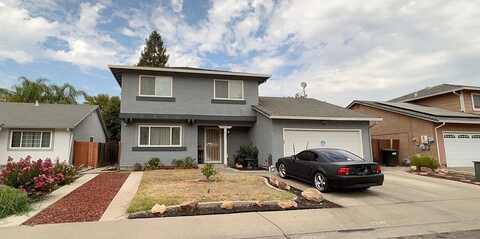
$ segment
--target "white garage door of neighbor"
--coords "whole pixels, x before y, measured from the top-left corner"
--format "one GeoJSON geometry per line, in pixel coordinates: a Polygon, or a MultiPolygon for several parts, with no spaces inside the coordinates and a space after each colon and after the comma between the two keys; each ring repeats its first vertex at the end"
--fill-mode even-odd
{"type": "Polygon", "coordinates": [[[317,148],[340,148],[351,152],[363,158],[363,147],[361,134],[361,130],[357,129],[349,130],[340,130],[336,129],[332,130],[320,129],[284,129],[283,133],[284,143],[284,156],[290,156],[306,149],[317,148]]]}
{"type": "Polygon", "coordinates": [[[480,132],[474,133],[452,132],[448,132],[443,134],[444,138],[444,144],[447,162],[447,167],[472,167],[473,165],[472,161],[476,161],[480,160],[480,132]]]}

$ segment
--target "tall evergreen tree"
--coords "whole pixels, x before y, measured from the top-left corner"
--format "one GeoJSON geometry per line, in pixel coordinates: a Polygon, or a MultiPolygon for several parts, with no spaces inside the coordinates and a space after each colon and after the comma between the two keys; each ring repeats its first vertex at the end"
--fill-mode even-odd
{"type": "Polygon", "coordinates": [[[137,65],[139,66],[161,67],[165,66],[168,60],[169,56],[166,52],[166,47],[165,49],[164,43],[160,35],[157,31],[153,31],[145,41],[145,46],[141,54],[141,57],[137,65]]]}
{"type": "Polygon", "coordinates": [[[119,117],[120,109],[120,98],[117,96],[110,96],[106,94],[100,94],[96,96],[86,96],[85,100],[87,104],[95,105],[99,105],[102,115],[102,117],[108,130],[110,134],[110,140],[116,141],[120,141],[120,124],[121,122],[119,117]]]}

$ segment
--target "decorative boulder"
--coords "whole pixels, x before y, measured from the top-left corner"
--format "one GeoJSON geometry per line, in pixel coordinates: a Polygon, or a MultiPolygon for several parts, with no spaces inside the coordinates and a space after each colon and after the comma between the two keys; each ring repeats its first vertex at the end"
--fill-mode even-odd
{"type": "Polygon", "coordinates": [[[303,190],[301,194],[305,199],[309,201],[320,202],[323,200],[323,196],[322,196],[321,192],[316,189],[312,188],[308,188],[310,189],[303,190]]]}
{"type": "Polygon", "coordinates": [[[158,214],[156,213],[161,214],[165,213],[165,212],[167,209],[168,208],[164,205],[156,204],[151,208],[151,213],[158,214]]]}
{"type": "Polygon", "coordinates": [[[278,181],[278,188],[285,190],[290,190],[290,187],[286,182],[282,181],[278,181]]]}
{"type": "Polygon", "coordinates": [[[282,201],[278,202],[278,206],[283,209],[295,208],[299,206],[298,205],[295,201],[291,201],[292,200],[288,201],[282,201]]]}
{"type": "Polygon", "coordinates": [[[221,205],[221,208],[230,210],[233,209],[234,204],[233,203],[232,201],[223,201],[221,205]]]}
{"type": "Polygon", "coordinates": [[[421,172],[430,173],[428,174],[433,173],[433,170],[430,168],[424,167],[419,168],[421,169],[421,172]]]}
{"type": "Polygon", "coordinates": [[[275,176],[270,176],[269,180],[271,185],[272,185],[276,187],[278,187],[279,181],[279,179],[275,176]]]}
{"type": "Polygon", "coordinates": [[[192,211],[196,209],[198,205],[198,201],[192,200],[194,201],[188,201],[181,204],[180,203],[179,209],[182,211],[188,212],[192,211]]]}

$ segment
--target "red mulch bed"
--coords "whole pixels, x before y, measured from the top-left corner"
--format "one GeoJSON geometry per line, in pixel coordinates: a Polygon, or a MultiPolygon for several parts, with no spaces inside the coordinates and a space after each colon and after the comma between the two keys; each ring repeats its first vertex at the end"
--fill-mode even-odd
{"type": "Polygon", "coordinates": [[[127,178],[130,173],[102,173],[70,193],[55,203],[43,210],[39,213],[22,224],[27,225],[60,223],[75,222],[98,221],[101,217],[127,178]]]}

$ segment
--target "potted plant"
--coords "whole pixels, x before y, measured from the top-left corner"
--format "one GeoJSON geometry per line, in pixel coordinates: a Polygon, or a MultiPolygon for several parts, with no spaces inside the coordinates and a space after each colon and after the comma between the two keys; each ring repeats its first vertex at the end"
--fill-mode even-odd
{"type": "Polygon", "coordinates": [[[254,168],[258,167],[258,148],[252,144],[247,144],[249,145],[243,145],[239,147],[241,148],[237,151],[236,160],[236,164],[241,164],[244,168],[248,167],[250,168],[254,168]]]}

